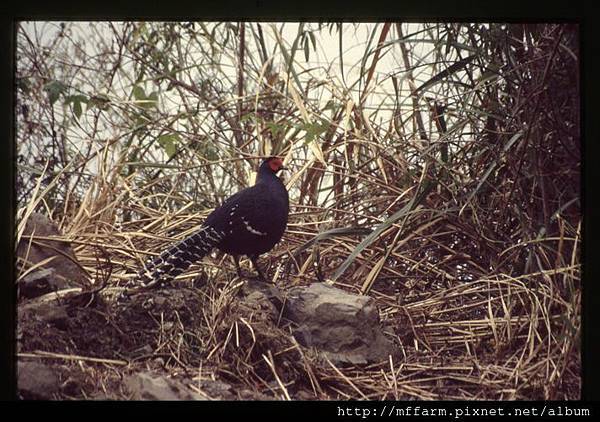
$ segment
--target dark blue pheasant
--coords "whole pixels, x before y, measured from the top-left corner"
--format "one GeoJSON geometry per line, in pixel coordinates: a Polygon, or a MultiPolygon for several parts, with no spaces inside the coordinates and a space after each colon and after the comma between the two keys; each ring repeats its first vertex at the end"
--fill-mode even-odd
{"type": "Polygon", "coordinates": [[[149,261],[137,276],[142,286],[149,287],[169,281],[205,256],[215,247],[233,256],[238,274],[242,276],[239,264],[239,255],[245,255],[249,257],[260,277],[267,280],[257,264],[257,258],[262,254],[272,249],[281,238],[287,225],[289,206],[288,192],[276,173],[283,168],[282,160],[276,156],[265,160],[259,168],[255,185],[239,192],[230,197],[210,214],[200,229],[192,235],[164,251],[157,257],[149,261]]]}

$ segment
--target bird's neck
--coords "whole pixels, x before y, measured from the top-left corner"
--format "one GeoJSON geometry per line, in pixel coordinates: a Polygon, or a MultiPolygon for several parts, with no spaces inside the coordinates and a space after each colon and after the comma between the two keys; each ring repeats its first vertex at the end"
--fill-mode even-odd
{"type": "Polygon", "coordinates": [[[256,180],[256,184],[263,183],[270,183],[277,182],[281,183],[281,180],[269,169],[262,166],[261,167],[258,172],[256,180]]]}

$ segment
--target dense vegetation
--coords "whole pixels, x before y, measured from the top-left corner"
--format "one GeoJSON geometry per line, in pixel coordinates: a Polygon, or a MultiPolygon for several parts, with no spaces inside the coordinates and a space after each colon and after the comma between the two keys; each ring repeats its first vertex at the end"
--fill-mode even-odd
{"type": "MultiPolygon", "coordinates": [[[[383,322],[392,324],[405,360],[367,368],[339,369],[303,361],[308,369],[291,374],[284,384],[304,380],[318,398],[578,399],[580,386],[581,231],[580,168],[581,161],[578,26],[562,24],[333,24],[22,22],[17,39],[17,182],[19,237],[30,212],[43,212],[59,223],[94,284],[110,271],[109,286],[123,285],[147,257],[188,234],[225,197],[249,184],[259,156],[278,154],[285,157],[292,210],[285,238],[267,260],[274,281],[285,286],[328,280],[345,289],[373,296],[378,302],[383,322]]],[[[257,376],[244,350],[229,350],[216,325],[238,324],[225,307],[232,295],[235,272],[230,261],[212,256],[186,274],[185,280],[203,274],[208,281],[205,312],[206,370],[225,373],[247,385],[285,396],[264,374],[257,376]]],[[[275,367],[286,357],[286,345],[271,343],[275,367]]],[[[198,362],[181,358],[166,362],[174,368],[198,362]]]]}

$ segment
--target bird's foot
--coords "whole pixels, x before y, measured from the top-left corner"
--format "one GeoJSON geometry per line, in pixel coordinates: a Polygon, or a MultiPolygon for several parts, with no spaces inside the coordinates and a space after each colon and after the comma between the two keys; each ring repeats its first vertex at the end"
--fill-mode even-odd
{"type": "Polygon", "coordinates": [[[174,287],[174,285],[172,280],[167,280],[161,279],[149,285],[144,286],[147,289],[158,289],[174,287]]]}
{"type": "Polygon", "coordinates": [[[246,273],[240,270],[238,271],[237,272],[237,276],[242,279],[255,280],[261,281],[264,282],[268,282],[268,280],[264,277],[265,276],[261,273],[256,274],[246,273]]]}
{"type": "Polygon", "coordinates": [[[150,290],[164,288],[169,287],[173,287],[172,280],[159,278],[160,279],[154,279],[139,281],[135,283],[128,283],[127,288],[134,290],[150,290]]]}
{"type": "Polygon", "coordinates": [[[239,262],[239,256],[234,256],[234,262],[236,266],[236,271],[239,278],[251,280],[257,280],[266,283],[270,283],[270,282],[261,270],[257,263],[257,257],[251,256],[250,259],[256,272],[254,275],[250,274],[245,274],[241,269],[239,262]]]}

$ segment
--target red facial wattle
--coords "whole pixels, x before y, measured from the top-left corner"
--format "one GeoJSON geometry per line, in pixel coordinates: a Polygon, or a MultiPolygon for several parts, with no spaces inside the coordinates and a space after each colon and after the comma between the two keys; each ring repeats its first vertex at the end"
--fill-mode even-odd
{"type": "Polygon", "coordinates": [[[281,159],[279,158],[274,158],[268,161],[269,166],[273,172],[277,172],[283,167],[283,163],[281,159]]]}

